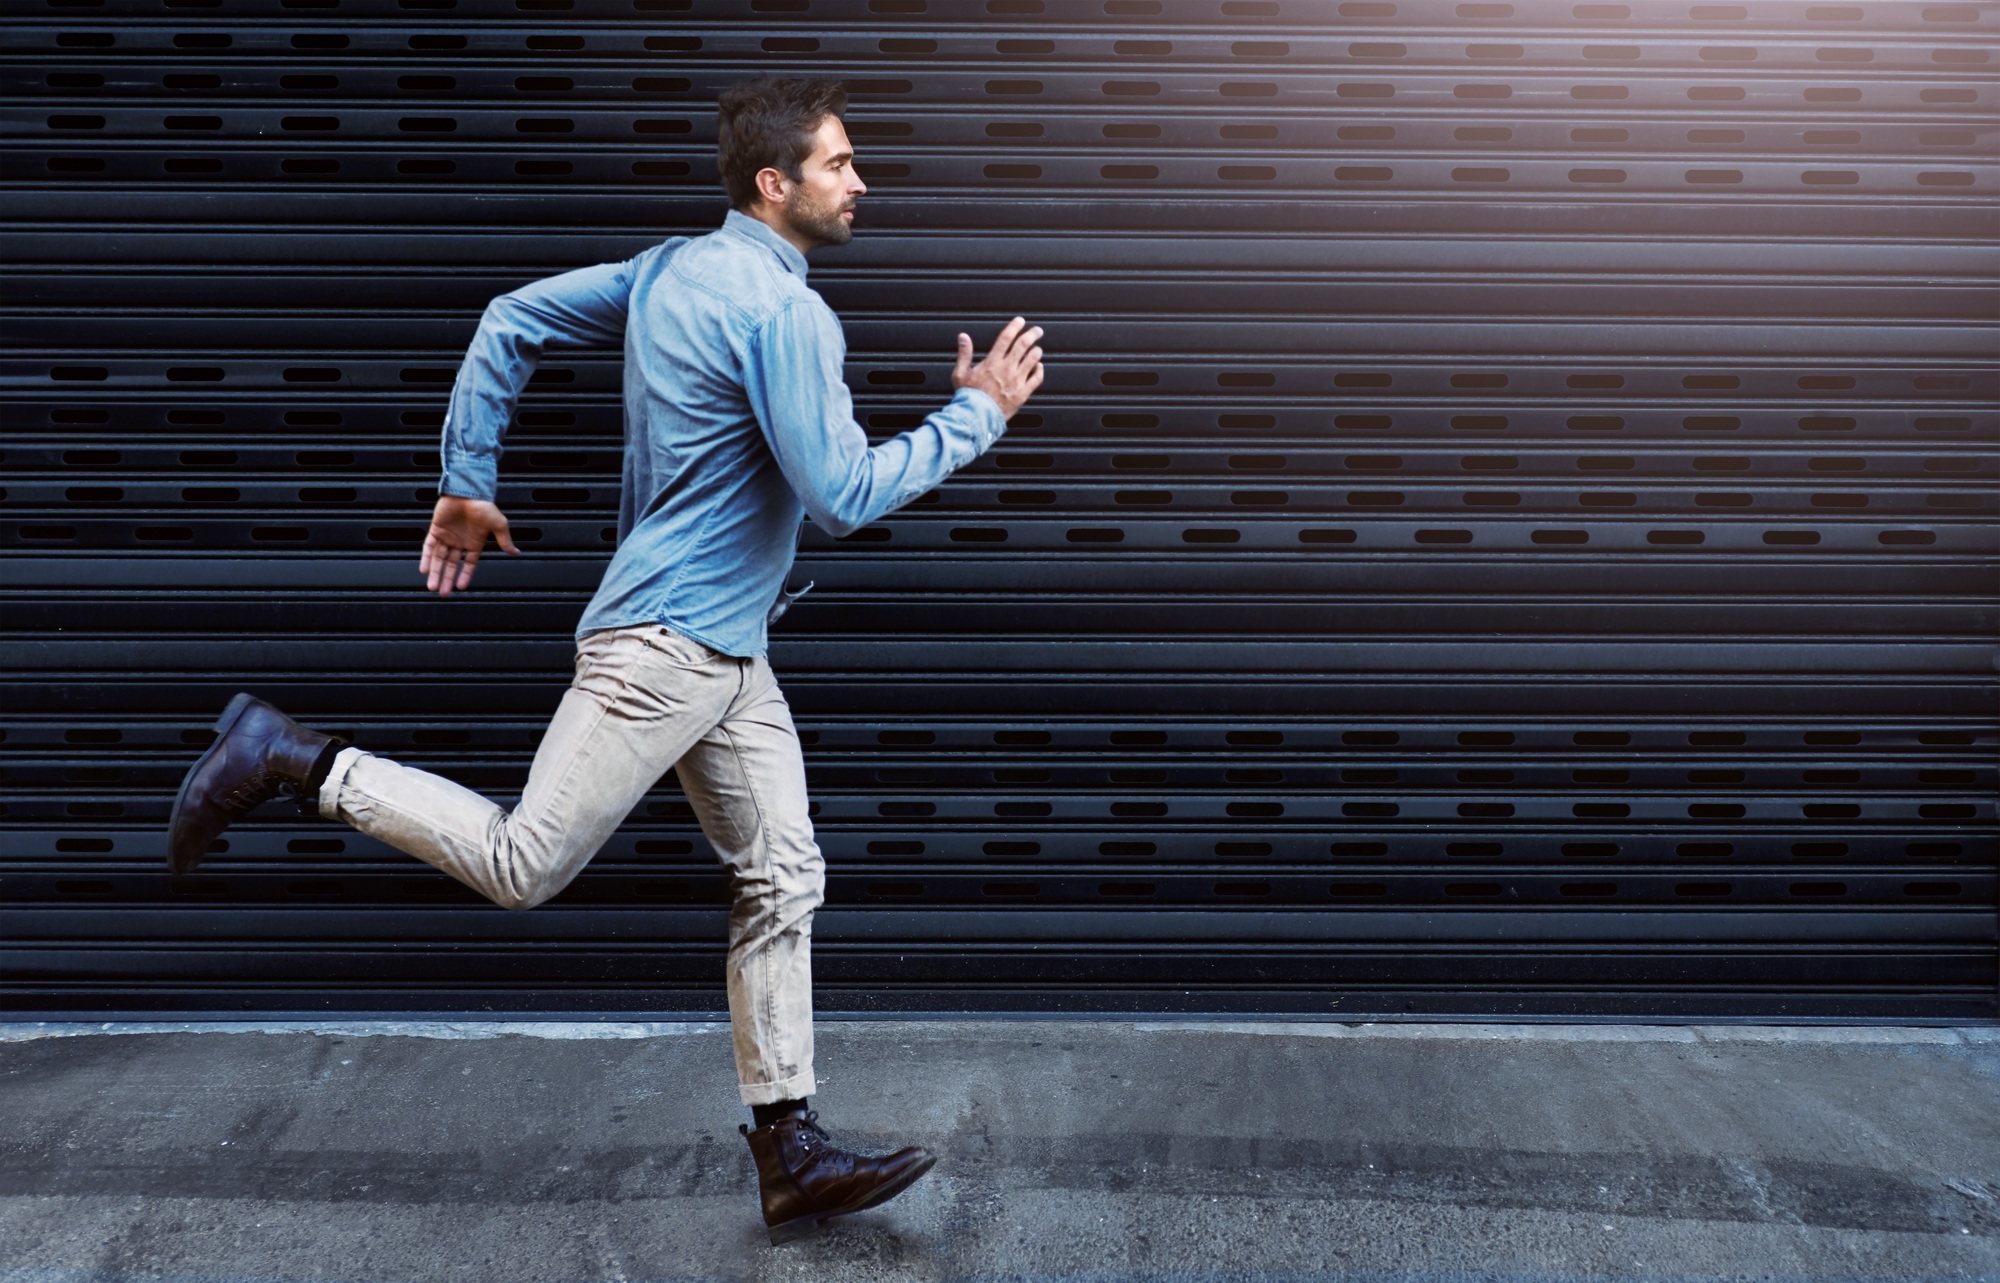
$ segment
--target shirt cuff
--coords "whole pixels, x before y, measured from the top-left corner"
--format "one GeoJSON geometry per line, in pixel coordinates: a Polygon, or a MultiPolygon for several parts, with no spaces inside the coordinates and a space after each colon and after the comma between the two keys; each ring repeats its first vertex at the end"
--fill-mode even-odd
{"type": "Polygon", "coordinates": [[[998,404],[990,395],[979,389],[971,387],[960,387],[955,394],[955,399],[963,399],[978,415],[977,430],[982,441],[981,450],[988,448],[1006,432],[1006,418],[998,404]]]}
{"type": "Polygon", "coordinates": [[[439,485],[440,494],[493,502],[497,493],[497,461],[490,456],[452,455],[447,457],[439,485]]]}

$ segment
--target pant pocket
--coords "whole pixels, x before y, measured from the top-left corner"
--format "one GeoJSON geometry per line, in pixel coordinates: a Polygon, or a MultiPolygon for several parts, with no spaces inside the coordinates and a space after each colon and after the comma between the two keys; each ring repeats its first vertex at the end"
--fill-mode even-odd
{"type": "Polygon", "coordinates": [[[684,666],[694,667],[706,665],[720,657],[720,652],[664,625],[655,625],[648,628],[643,635],[644,644],[684,666]]]}

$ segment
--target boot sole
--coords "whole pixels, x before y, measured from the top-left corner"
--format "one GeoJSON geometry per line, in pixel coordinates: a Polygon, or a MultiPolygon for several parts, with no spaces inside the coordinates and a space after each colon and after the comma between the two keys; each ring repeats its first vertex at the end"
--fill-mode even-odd
{"type": "Polygon", "coordinates": [[[770,1241],[775,1246],[814,1233],[832,1221],[876,1207],[905,1191],[935,1165],[936,1159],[934,1155],[900,1177],[879,1187],[860,1202],[837,1210],[812,1214],[767,1227],[770,1241]]]}
{"type": "Polygon", "coordinates": [[[190,788],[197,775],[219,748],[224,738],[240,717],[254,697],[248,693],[238,693],[231,700],[213,725],[218,737],[188,770],[178,792],[170,815],[168,860],[170,872],[177,875],[189,872],[198,866],[204,853],[198,853],[183,866],[177,865],[172,857],[171,836],[178,828],[190,788]]]}

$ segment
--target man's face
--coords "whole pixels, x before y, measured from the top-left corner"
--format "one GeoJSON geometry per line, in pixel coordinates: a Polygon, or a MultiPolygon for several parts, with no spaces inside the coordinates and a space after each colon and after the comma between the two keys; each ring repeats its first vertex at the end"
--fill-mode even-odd
{"type": "Polygon", "coordinates": [[[852,147],[840,119],[828,116],[816,130],[814,151],[802,164],[800,181],[785,180],[787,195],[778,209],[787,225],[801,238],[818,245],[843,245],[853,238],[851,224],[856,203],[867,188],[854,172],[852,147]]]}

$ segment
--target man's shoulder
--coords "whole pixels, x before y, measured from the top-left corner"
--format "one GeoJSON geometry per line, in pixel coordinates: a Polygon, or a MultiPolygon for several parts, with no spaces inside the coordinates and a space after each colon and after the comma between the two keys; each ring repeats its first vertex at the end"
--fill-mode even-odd
{"type": "Polygon", "coordinates": [[[718,298],[747,323],[755,325],[801,302],[825,307],[817,295],[801,279],[778,263],[768,249],[733,233],[720,229],[703,236],[691,238],[665,257],[668,270],[686,284],[718,298]]]}

